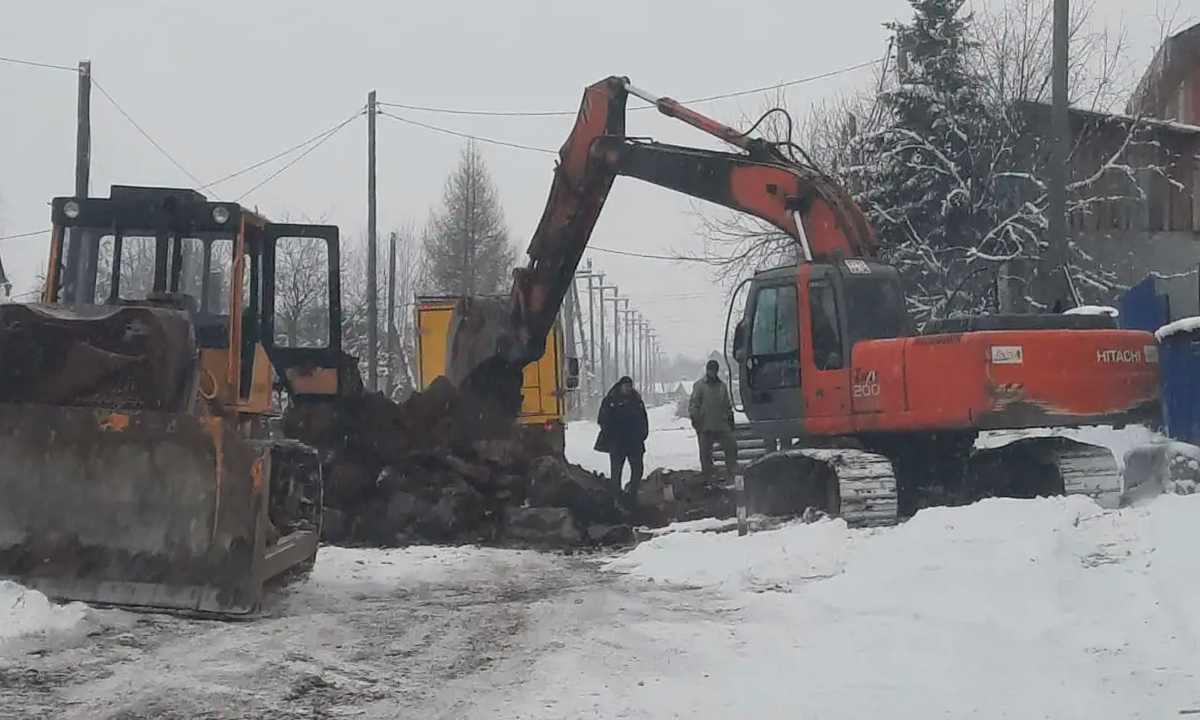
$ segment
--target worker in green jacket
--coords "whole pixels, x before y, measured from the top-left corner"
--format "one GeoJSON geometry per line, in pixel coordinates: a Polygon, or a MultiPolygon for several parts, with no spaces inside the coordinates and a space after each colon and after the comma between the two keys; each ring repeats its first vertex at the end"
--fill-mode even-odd
{"type": "Polygon", "coordinates": [[[714,444],[720,443],[725,456],[726,467],[730,477],[737,475],[737,445],[734,433],[734,418],[730,392],[719,376],[720,367],[716,360],[709,360],[706,366],[705,376],[694,383],[689,403],[689,417],[697,435],[699,446],[701,467],[704,474],[712,476],[714,472],[713,455],[714,444]]]}

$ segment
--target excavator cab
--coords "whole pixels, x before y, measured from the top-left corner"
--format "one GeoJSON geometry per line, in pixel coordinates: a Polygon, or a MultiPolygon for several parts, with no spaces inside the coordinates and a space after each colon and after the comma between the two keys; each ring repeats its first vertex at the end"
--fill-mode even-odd
{"type": "Polygon", "coordinates": [[[779,267],[757,273],[751,279],[743,315],[734,330],[733,354],[737,364],[739,391],[747,415],[770,449],[802,436],[805,417],[834,416],[850,412],[849,370],[854,346],[858,341],[911,336],[912,332],[898,273],[893,267],[871,260],[851,259],[830,263],[809,263],[779,267]]]}
{"type": "Polygon", "coordinates": [[[280,389],[294,399],[336,397],[341,390],[340,301],[336,226],[277,224],[235,203],[212,202],[192,190],[114,186],[108,198],[56,198],[52,203],[53,230],[49,266],[40,303],[0,306],[0,560],[0,573],[56,598],[130,607],[218,615],[244,615],[257,609],[268,581],[312,566],[317,550],[321,517],[322,478],[316,452],[272,431],[280,389]]]}

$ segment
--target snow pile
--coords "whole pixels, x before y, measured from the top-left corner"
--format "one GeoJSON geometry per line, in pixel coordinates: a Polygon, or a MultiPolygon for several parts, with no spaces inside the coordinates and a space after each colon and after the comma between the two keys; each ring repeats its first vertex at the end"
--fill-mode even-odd
{"type": "Polygon", "coordinates": [[[1155,332],[1155,336],[1158,341],[1162,342],[1173,335],[1194,332],[1200,329],[1200,317],[1193,316],[1179,319],[1161,327],[1155,332]]]}
{"type": "MultiPolygon", "coordinates": [[[[1082,497],[1030,500],[992,499],[966,507],[924,509],[904,525],[871,533],[849,530],[835,520],[748,535],[679,532],[655,538],[607,566],[639,578],[709,587],[708,595],[694,595],[692,606],[719,609],[722,620],[699,621],[684,614],[676,626],[641,627],[666,647],[652,693],[633,687],[637,707],[671,709],[681,717],[757,716],[762,717],[1005,717],[1103,718],[1166,717],[1200,708],[1196,682],[1200,667],[1200,496],[1162,496],[1142,507],[1107,512],[1082,497]],[[704,680],[681,677],[682,672],[704,673],[704,680]]],[[[651,675],[638,668],[635,679],[651,675]]]]}
{"type": "Polygon", "coordinates": [[[1104,315],[1115,318],[1119,316],[1119,310],[1110,306],[1103,306],[1085,305],[1067,309],[1062,313],[1066,315],[1089,315],[1093,316],[1104,315]]]}
{"type": "Polygon", "coordinates": [[[738,539],[736,533],[711,531],[713,523],[702,521],[677,524],[626,554],[607,563],[608,569],[628,571],[641,578],[687,585],[716,586],[732,591],[778,589],[841,573],[852,542],[859,538],[852,537],[843,519],[838,519],[810,524],[795,522],[774,530],[757,533],[738,539]]]}
{"type": "Polygon", "coordinates": [[[29,589],[10,581],[0,580],[0,643],[21,637],[54,633],[65,633],[78,629],[87,620],[88,606],[76,601],[62,606],[51,602],[43,593],[29,589]]]}

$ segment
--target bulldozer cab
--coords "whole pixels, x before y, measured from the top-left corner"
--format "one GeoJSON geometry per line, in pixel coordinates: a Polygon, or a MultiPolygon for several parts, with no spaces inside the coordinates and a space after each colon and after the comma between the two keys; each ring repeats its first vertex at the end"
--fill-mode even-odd
{"type": "Polygon", "coordinates": [[[51,205],[54,224],[50,266],[43,302],[68,308],[167,307],[187,313],[202,362],[205,391],[246,413],[269,413],[272,387],[302,394],[334,395],[337,389],[336,369],[341,355],[338,229],[332,226],[273,223],[235,203],[211,202],[193,190],[113,186],[109,198],[56,198],[51,205]]]}
{"type": "Polygon", "coordinates": [[[336,226],[277,224],[235,203],[212,202],[192,190],[114,186],[108,198],[57,198],[52,201],[53,230],[48,270],[40,303],[0,306],[0,507],[0,577],[12,577],[55,598],[134,607],[224,615],[246,614],[256,610],[268,580],[311,564],[317,551],[321,512],[320,462],[312,449],[272,436],[264,421],[277,413],[276,388],[293,397],[333,398],[341,392],[340,299],[336,226]]]}
{"type": "Polygon", "coordinates": [[[765,437],[778,438],[799,437],[804,417],[846,414],[843,402],[848,393],[848,379],[852,349],[858,341],[908,336],[912,332],[897,271],[888,265],[858,258],[828,264],[812,263],[776,268],[758,273],[751,279],[743,316],[734,329],[733,349],[738,371],[738,387],[748,417],[765,437]]]}

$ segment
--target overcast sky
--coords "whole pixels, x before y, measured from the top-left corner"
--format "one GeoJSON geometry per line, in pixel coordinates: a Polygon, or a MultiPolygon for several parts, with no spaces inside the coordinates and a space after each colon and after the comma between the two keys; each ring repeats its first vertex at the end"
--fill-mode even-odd
{"type": "MultiPolygon", "coordinates": [[[[681,99],[741,90],[852,67],[881,57],[887,44],[883,22],[910,16],[905,0],[822,2],[619,0],[594,4],[556,0],[424,3],[366,0],[1,0],[0,56],[71,66],[90,58],[97,83],[190,174],[205,184],[260,161],[344,120],[364,104],[367,91],[376,88],[381,102],[491,110],[576,110],[584,86],[613,73],[628,76],[643,89],[681,99]]],[[[0,236],[48,228],[48,200],[72,192],[76,90],[74,73],[0,62],[0,236]]],[[[668,352],[702,355],[721,344],[727,297],[703,266],[631,258],[589,250],[589,257],[656,327],[668,352]]],[[[365,230],[365,121],[361,118],[243,201],[269,215],[325,215],[349,237],[365,230]]],[[[408,220],[423,225],[465,140],[382,117],[379,123],[379,227],[382,234],[408,220]]],[[[594,247],[667,255],[701,248],[691,200],[629,179],[618,179],[593,238],[594,247]]],[[[94,91],[92,193],[106,197],[110,183],[194,186],[195,182],[144,139],[99,91],[94,91]]],[[[499,190],[512,234],[522,252],[544,206],[555,160],[552,154],[484,144],[480,147],[499,190]]],[[[572,117],[504,118],[441,115],[389,108],[397,115],[459,132],[557,150],[570,128],[572,117]]],[[[1160,24],[1152,1],[1096,0],[1096,20],[1127,27],[1139,67],[1153,54],[1160,24]]],[[[0,255],[19,292],[31,289],[46,260],[46,236],[0,242],[0,255]]],[[[788,106],[800,114],[823,98],[870,82],[871,67],[788,89],[788,106]]],[[[682,144],[713,145],[704,136],[653,113],[632,113],[628,133],[682,144]]],[[[697,109],[731,122],[760,110],[764,98],[751,96],[702,104],[697,109]]],[[[223,199],[236,199],[281,166],[277,162],[214,188],[223,199]]]]}

